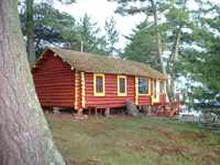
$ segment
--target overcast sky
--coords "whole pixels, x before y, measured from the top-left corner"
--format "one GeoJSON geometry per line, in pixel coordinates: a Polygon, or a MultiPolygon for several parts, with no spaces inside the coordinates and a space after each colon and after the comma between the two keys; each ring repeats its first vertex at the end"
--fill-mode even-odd
{"type": "Polygon", "coordinates": [[[103,28],[106,18],[111,18],[109,17],[113,16],[117,23],[117,28],[120,34],[120,40],[118,46],[119,47],[124,47],[126,41],[123,36],[131,33],[131,29],[135,27],[140,21],[144,19],[144,15],[142,14],[134,15],[136,16],[123,17],[118,14],[115,14],[114,11],[117,7],[116,3],[109,2],[106,0],[78,0],[77,3],[70,5],[62,5],[56,1],[55,6],[56,8],[68,13],[74,16],[74,18],[78,19],[84,15],[86,13],[91,17],[94,22],[97,22],[99,27],[103,28]]]}
{"type": "MultiPolygon", "coordinates": [[[[110,18],[112,16],[114,17],[117,23],[117,28],[120,34],[120,40],[118,46],[119,47],[123,48],[126,44],[126,40],[124,39],[124,35],[128,35],[132,32],[130,31],[145,18],[143,14],[139,14],[134,16],[129,16],[123,17],[118,14],[115,14],[114,12],[117,6],[117,4],[112,2],[108,2],[107,0],[75,0],[77,1],[77,3],[69,5],[62,5],[59,2],[55,1],[55,8],[60,9],[58,10],[66,12],[69,14],[74,16],[74,18],[78,19],[81,17],[86,13],[91,17],[94,22],[97,22],[100,27],[103,29],[106,18],[110,18]]],[[[194,2],[193,4],[193,0],[189,0],[190,4],[189,7],[195,9],[196,7],[194,2]]],[[[217,3],[220,4],[220,0],[210,0],[212,1],[217,4],[217,3]]]]}

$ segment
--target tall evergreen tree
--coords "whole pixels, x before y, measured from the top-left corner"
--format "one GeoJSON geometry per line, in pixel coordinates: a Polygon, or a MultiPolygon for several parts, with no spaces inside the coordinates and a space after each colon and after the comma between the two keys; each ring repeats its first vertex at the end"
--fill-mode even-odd
{"type": "Polygon", "coordinates": [[[169,9],[165,16],[167,20],[164,24],[165,27],[166,25],[166,31],[167,31],[173,35],[168,35],[167,43],[172,43],[169,45],[171,45],[169,49],[171,53],[170,54],[167,62],[167,66],[168,74],[169,72],[171,78],[170,91],[171,96],[173,97],[176,92],[176,87],[177,69],[177,65],[179,58],[179,53],[181,45],[183,34],[182,32],[183,28],[189,28],[190,26],[189,16],[189,12],[186,7],[187,0],[184,0],[180,1],[169,1],[169,3],[166,3],[171,7],[167,8],[169,9]]]}
{"type": "MultiPolygon", "coordinates": [[[[43,49],[44,49],[45,45],[51,44],[55,45],[68,44],[72,48],[76,49],[80,47],[80,40],[79,42],[76,36],[76,33],[77,35],[76,28],[75,20],[73,17],[66,13],[61,13],[50,4],[43,2],[39,3],[34,4],[34,16],[33,14],[34,20],[33,18],[34,24],[34,39],[36,56],[37,58],[43,49]]],[[[20,16],[23,33],[25,37],[27,34],[27,30],[25,24],[26,24],[25,11],[20,11],[20,16]]]]}
{"type": "MultiPolygon", "coordinates": [[[[186,72],[190,73],[191,77],[197,81],[202,82],[205,87],[204,89],[219,93],[220,89],[219,81],[220,73],[219,60],[220,62],[220,53],[219,55],[220,45],[219,43],[220,39],[219,35],[220,33],[220,18],[218,13],[214,18],[203,18],[201,24],[195,28],[197,29],[195,30],[194,30],[190,37],[192,38],[193,42],[197,47],[196,48],[192,47],[187,49],[183,52],[184,55],[182,59],[185,65],[183,66],[186,71],[186,72]]],[[[214,11],[213,9],[212,12],[214,11]]]]}
{"type": "Polygon", "coordinates": [[[145,22],[147,21],[144,21],[133,30],[133,34],[129,35],[131,36],[126,37],[129,41],[130,43],[125,47],[124,52],[122,55],[122,58],[127,58],[125,59],[133,60],[141,62],[148,64],[152,67],[156,69],[160,69],[160,65],[159,60],[156,55],[157,50],[156,43],[156,39],[154,35],[152,34],[153,32],[153,30],[150,25],[145,22]]]}
{"type": "MultiPolygon", "coordinates": [[[[26,0],[26,29],[27,45],[27,51],[29,62],[32,63],[34,62],[36,58],[35,53],[35,43],[34,26],[34,9],[33,11],[34,5],[34,0],[26,0]]],[[[57,0],[59,1],[66,4],[74,3],[76,1],[74,0],[57,0]]],[[[50,2],[50,3],[54,0],[45,0],[46,2],[50,2]]]]}
{"type": "Polygon", "coordinates": [[[34,8],[35,10],[35,15],[34,13],[35,21],[35,40],[36,50],[40,50],[47,44],[59,45],[64,44],[74,45],[79,45],[79,41],[77,41],[76,32],[76,26],[75,19],[71,16],[68,14],[63,12],[61,13],[56,9],[55,9],[50,5],[46,3],[39,3],[41,4],[36,4],[34,8]]]}
{"type": "Polygon", "coordinates": [[[105,54],[105,50],[103,50],[105,45],[104,37],[100,34],[101,29],[97,26],[97,23],[92,21],[90,17],[86,14],[80,20],[78,23],[77,28],[78,37],[81,42],[82,46],[82,51],[87,52],[101,54],[105,54]]]}
{"type": "Polygon", "coordinates": [[[112,16],[108,21],[108,18],[105,22],[105,28],[104,26],[105,31],[106,49],[106,53],[109,55],[113,55],[114,53],[114,55],[118,54],[119,51],[115,46],[119,40],[119,33],[116,28],[116,22],[112,16]]]}

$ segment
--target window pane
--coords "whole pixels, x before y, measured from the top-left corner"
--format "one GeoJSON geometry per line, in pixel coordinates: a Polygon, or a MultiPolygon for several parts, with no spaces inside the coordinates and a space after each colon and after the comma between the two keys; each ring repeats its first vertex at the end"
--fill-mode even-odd
{"type": "Polygon", "coordinates": [[[103,77],[101,76],[97,76],[96,79],[96,92],[99,93],[103,93],[103,77]]]}
{"type": "Polygon", "coordinates": [[[156,80],[154,80],[154,98],[158,97],[157,96],[157,87],[156,80]]]}
{"type": "Polygon", "coordinates": [[[125,78],[119,78],[119,92],[121,93],[125,93],[125,78]]]}
{"type": "Polygon", "coordinates": [[[146,78],[140,77],[139,78],[138,87],[139,87],[138,91],[139,89],[139,94],[148,94],[148,83],[146,78]]]}
{"type": "Polygon", "coordinates": [[[165,90],[164,82],[162,81],[160,81],[160,93],[164,92],[165,90]]]}

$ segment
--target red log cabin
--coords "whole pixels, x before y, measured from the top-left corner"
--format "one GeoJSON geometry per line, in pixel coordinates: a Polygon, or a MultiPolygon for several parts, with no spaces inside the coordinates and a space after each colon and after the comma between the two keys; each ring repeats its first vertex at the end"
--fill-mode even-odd
{"type": "Polygon", "coordinates": [[[73,108],[79,111],[85,109],[101,107],[115,108],[124,107],[127,100],[133,101],[138,106],[143,106],[163,103],[167,101],[166,88],[167,76],[151,68],[145,64],[133,61],[118,59],[101,55],[97,55],[65,49],[55,48],[49,48],[42,53],[42,54],[33,68],[32,71],[37,94],[40,102],[43,107],[73,108]]]}

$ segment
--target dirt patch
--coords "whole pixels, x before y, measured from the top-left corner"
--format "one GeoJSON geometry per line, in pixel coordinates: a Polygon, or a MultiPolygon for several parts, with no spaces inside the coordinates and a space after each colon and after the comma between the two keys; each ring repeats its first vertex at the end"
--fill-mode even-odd
{"type": "Polygon", "coordinates": [[[213,164],[213,162],[219,162],[220,158],[220,150],[218,151],[209,150],[205,150],[203,151],[197,152],[192,154],[193,156],[194,157],[202,162],[206,162],[206,164],[213,164]]]}
{"type": "Polygon", "coordinates": [[[153,125],[143,125],[138,128],[150,131],[158,132],[158,134],[159,134],[166,137],[166,138],[175,142],[176,142],[178,138],[177,137],[176,133],[169,129],[164,127],[160,127],[153,125]]]}
{"type": "Polygon", "coordinates": [[[157,153],[161,156],[166,155],[174,155],[185,156],[188,151],[188,148],[184,146],[179,145],[167,144],[163,143],[159,141],[151,140],[145,140],[147,141],[132,143],[129,144],[131,149],[136,152],[141,152],[149,150],[153,150],[152,151],[157,153]]]}
{"type": "Polygon", "coordinates": [[[148,149],[149,148],[160,155],[160,156],[167,155],[174,155],[172,154],[177,155],[184,156],[187,152],[188,151],[187,147],[179,145],[173,144],[167,144],[160,142],[151,141],[147,141],[148,145],[148,149]]]}
{"type": "Polygon", "coordinates": [[[187,147],[175,145],[166,145],[168,146],[163,146],[161,150],[160,155],[169,154],[173,154],[183,156],[185,156],[188,151],[187,147]]]}
{"type": "Polygon", "coordinates": [[[194,140],[199,141],[203,141],[207,139],[207,135],[205,133],[199,132],[184,131],[180,133],[179,137],[185,140],[196,141],[194,140]]]}
{"type": "Polygon", "coordinates": [[[176,142],[177,141],[177,137],[175,133],[172,131],[166,128],[159,127],[157,130],[159,133],[171,140],[176,142]]]}
{"type": "Polygon", "coordinates": [[[220,158],[220,149],[218,149],[213,152],[217,155],[219,155],[220,158]]]}
{"type": "Polygon", "coordinates": [[[157,153],[160,157],[163,156],[172,156],[176,157],[177,156],[184,157],[189,158],[187,157],[192,157],[206,164],[209,163],[218,162],[219,159],[220,161],[220,150],[218,149],[214,149],[201,150],[197,148],[192,148],[184,145],[172,144],[168,143],[168,144],[158,141],[154,140],[147,140],[143,141],[137,142],[132,142],[128,143],[128,147],[132,150],[131,151],[136,153],[137,152],[142,153],[151,151],[157,153]]]}

